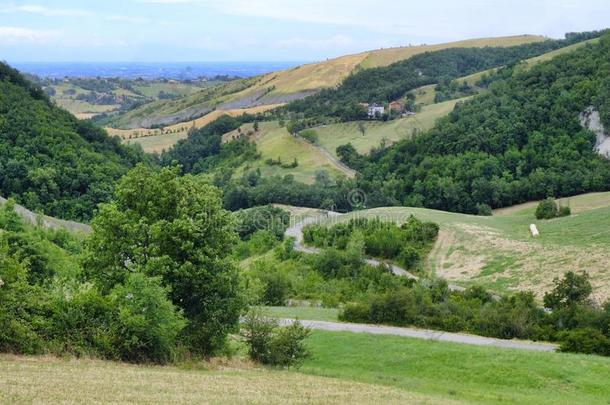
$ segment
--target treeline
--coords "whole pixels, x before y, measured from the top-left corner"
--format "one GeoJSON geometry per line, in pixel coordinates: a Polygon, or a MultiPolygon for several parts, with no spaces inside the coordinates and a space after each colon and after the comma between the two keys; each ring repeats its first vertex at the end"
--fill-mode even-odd
{"type": "Polygon", "coordinates": [[[462,292],[449,290],[445,281],[439,281],[426,285],[420,283],[382,294],[373,294],[363,301],[347,305],[339,316],[341,320],[352,322],[377,323],[404,326],[415,326],[453,332],[464,332],[504,339],[527,339],[559,342],[562,351],[577,352],[610,356],[610,301],[601,307],[594,304],[590,297],[592,290],[586,273],[578,274],[569,272],[561,279],[555,280],[555,288],[544,296],[544,308],[539,306],[531,292],[523,292],[496,298],[481,287],[471,287],[462,292]]]}
{"type": "Polygon", "coordinates": [[[497,73],[487,92],[457,106],[449,116],[440,120],[433,129],[412,139],[399,142],[383,151],[378,151],[367,159],[345,152],[345,158],[360,165],[359,187],[367,191],[370,205],[390,205],[422,206],[443,210],[473,213],[531,200],[543,199],[549,196],[565,196],[610,189],[610,165],[607,159],[594,152],[595,134],[581,126],[579,116],[589,107],[599,110],[604,124],[610,124],[610,67],[606,62],[610,57],[610,35],[605,35],[599,42],[526,69],[516,66],[504,69],[497,73]]]}
{"type": "Polygon", "coordinates": [[[140,149],[122,146],[119,140],[108,137],[104,130],[86,122],[79,121],[67,112],[54,106],[41,89],[29,82],[16,70],[0,62],[0,193],[4,198],[12,197],[30,209],[61,218],[80,220],[89,220],[97,204],[108,200],[111,196],[115,182],[138,162],[148,160],[140,149]]]}
{"type": "Polygon", "coordinates": [[[291,103],[279,111],[283,113],[293,113],[308,119],[323,117],[335,117],[343,121],[351,121],[366,118],[367,112],[358,103],[385,103],[405,97],[409,91],[425,85],[442,83],[452,79],[496,67],[507,65],[582,41],[598,37],[604,32],[569,33],[563,40],[550,40],[510,47],[456,48],[420,54],[386,67],[362,70],[346,78],[338,88],[324,90],[317,94],[291,103]]]}

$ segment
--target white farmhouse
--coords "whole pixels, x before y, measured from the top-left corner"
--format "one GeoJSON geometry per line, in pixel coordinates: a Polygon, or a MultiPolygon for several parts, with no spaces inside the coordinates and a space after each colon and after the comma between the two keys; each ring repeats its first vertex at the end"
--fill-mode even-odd
{"type": "Polygon", "coordinates": [[[376,104],[372,104],[368,106],[368,114],[369,118],[374,118],[382,116],[385,112],[385,107],[381,105],[376,104]]]}

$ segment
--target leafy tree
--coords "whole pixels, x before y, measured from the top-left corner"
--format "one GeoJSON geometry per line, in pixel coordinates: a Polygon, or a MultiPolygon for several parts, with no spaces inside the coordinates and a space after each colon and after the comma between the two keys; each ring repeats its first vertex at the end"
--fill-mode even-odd
{"type": "Polygon", "coordinates": [[[544,304],[546,308],[554,310],[581,304],[586,304],[592,292],[592,287],[589,280],[589,275],[586,273],[577,274],[573,272],[567,272],[562,279],[554,279],[555,288],[544,296],[544,304]]]}
{"type": "Polygon", "coordinates": [[[170,290],[169,294],[173,304],[182,309],[189,322],[185,329],[186,338],[193,349],[203,353],[211,353],[223,344],[228,332],[236,330],[243,303],[239,292],[236,266],[228,258],[237,239],[230,213],[222,208],[219,190],[200,179],[189,175],[180,178],[178,168],[165,168],[158,172],[139,165],[119,181],[113,201],[102,206],[93,222],[93,233],[87,242],[88,252],[85,262],[86,274],[100,283],[105,292],[120,284],[124,284],[132,273],[141,273],[153,277],[159,277],[170,290]]]}

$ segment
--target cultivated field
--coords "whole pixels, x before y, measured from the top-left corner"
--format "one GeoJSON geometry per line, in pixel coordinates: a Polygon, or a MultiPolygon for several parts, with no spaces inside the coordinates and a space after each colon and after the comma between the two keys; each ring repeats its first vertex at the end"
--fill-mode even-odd
{"type": "Polygon", "coordinates": [[[181,139],[185,139],[188,135],[188,131],[193,128],[198,129],[210,123],[224,115],[237,116],[245,114],[254,114],[278,107],[280,105],[270,105],[244,109],[216,110],[204,116],[194,120],[178,124],[167,126],[161,129],[155,129],[139,128],[126,130],[107,127],[105,128],[109,135],[121,137],[126,144],[137,143],[141,145],[145,152],[155,153],[159,153],[170,148],[181,139]]]}
{"type": "Polygon", "coordinates": [[[428,259],[427,267],[429,271],[445,278],[453,283],[465,285],[478,284],[499,292],[522,290],[533,290],[539,298],[552,287],[554,277],[561,277],[565,272],[586,270],[591,276],[595,297],[601,303],[610,298],[610,256],[608,252],[610,244],[610,193],[598,193],[573,197],[559,201],[570,206],[573,212],[572,216],[539,222],[534,216],[535,202],[497,211],[493,217],[482,217],[418,208],[381,208],[356,212],[341,217],[338,221],[345,221],[357,216],[378,217],[388,220],[402,222],[412,214],[419,218],[440,223],[441,229],[438,240],[428,259]],[[538,226],[540,237],[535,239],[529,234],[529,226],[532,222],[538,226]]]}

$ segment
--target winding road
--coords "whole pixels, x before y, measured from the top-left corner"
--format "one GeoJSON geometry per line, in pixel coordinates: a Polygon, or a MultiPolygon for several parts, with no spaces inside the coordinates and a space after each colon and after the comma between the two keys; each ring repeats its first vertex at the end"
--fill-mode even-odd
{"type": "MultiPolygon", "coordinates": [[[[303,228],[307,225],[324,222],[331,218],[337,218],[345,214],[343,214],[331,211],[327,211],[325,214],[309,217],[297,223],[293,224],[286,230],[285,235],[287,237],[291,237],[295,239],[294,246],[294,250],[308,254],[315,254],[320,252],[320,249],[309,247],[304,245],[303,236],[303,228]]],[[[393,264],[380,261],[376,259],[368,258],[364,261],[370,265],[374,266],[385,265],[391,269],[392,273],[398,276],[404,276],[418,281],[419,277],[400,267],[393,264]]],[[[466,288],[456,285],[449,284],[448,287],[451,291],[462,291],[466,288]]]]}
{"type": "MultiPolygon", "coordinates": [[[[305,327],[316,330],[322,330],[336,332],[343,332],[364,333],[380,335],[389,335],[435,341],[439,341],[481,346],[488,346],[501,348],[514,349],[549,352],[553,352],[557,350],[558,346],[550,343],[510,340],[499,339],[465,334],[412,328],[394,327],[374,325],[321,321],[303,320],[299,320],[305,327]]],[[[280,325],[287,326],[297,321],[290,319],[279,319],[280,325]]]]}

